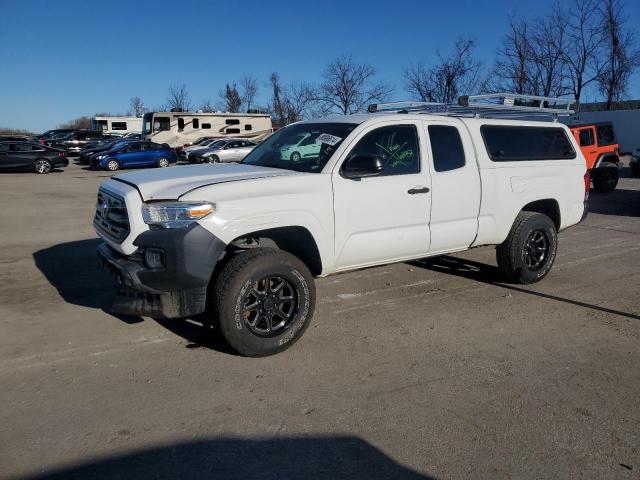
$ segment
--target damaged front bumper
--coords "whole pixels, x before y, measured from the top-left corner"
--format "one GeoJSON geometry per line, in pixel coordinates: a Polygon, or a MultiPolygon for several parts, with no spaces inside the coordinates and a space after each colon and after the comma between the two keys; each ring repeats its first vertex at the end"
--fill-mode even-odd
{"type": "Polygon", "coordinates": [[[127,256],[121,255],[105,243],[99,245],[97,254],[102,265],[116,280],[120,287],[111,311],[120,314],[149,316],[155,318],[177,318],[197,315],[205,310],[208,285],[216,265],[224,253],[226,244],[199,225],[195,224],[187,229],[150,230],[139,235],[133,243],[139,248],[135,255],[127,256]]]}

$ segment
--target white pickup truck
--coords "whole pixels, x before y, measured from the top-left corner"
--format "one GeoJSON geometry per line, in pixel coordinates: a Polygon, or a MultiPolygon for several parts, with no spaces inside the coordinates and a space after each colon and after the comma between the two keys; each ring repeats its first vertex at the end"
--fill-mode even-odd
{"type": "Polygon", "coordinates": [[[288,348],[301,336],[311,321],[315,302],[314,278],[366,267],[456,252],[483,245],[496,245],[498,265],[506,281],[529,283],[539,281],[550,271],[557,253],[557,232],[580,222],[586,216],[589,180],[583,155],[567,127],[559,123],[450,116],[395,112],[342,116],[293,124],[276,132],[251,152],[241,163],[201,165],[142,171],[116,176],[100,185],[94,227],[104,241],[97,252],[103,264],[122,284],[113,309],[120,313],[172,318],[205,314],[235,350],[247,356],[270,355],[288,348]],[[313,155],[293,155],[291,147],[304,138],[317,144],[313,155]]]}

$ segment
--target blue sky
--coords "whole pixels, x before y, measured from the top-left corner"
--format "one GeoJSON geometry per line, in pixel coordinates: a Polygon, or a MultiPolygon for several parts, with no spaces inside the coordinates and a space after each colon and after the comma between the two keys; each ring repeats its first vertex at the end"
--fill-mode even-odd
{"type": "MultiPolygon", "coordinates": [[[[396,85],[396,99],[407,99],[401,76],[403,67],[419,61],[429,63],[435,58],[435,49],[448,50],[459,35],[475,37],[478,42],[477,55],[486,65],[490,64],[506,30],[508,12],[527,13],[532,1],[501,0],[483,1],[372,0],[362,1],[306,0],[290,1],[268,0],[188,1],[142,0],[101,2],[73,0],[54,1],[0,0],[0,126],[42,131],[81,115],[104,111],[115,114],[128,111],[131,96],[139,96],[150,107],[164,103],[169,85],[186,83],[194,103],[199,104],[208,99],[217,102],[219,88],[247,72],[259,78],[260,101],[265,104],[268,98],[267,76],[276,70],[284,81],[316,81],[325,65],[343,52],[376,67],[379,78],[396,85]]],[[[640,25],[640,1],[627,1],[629,25],[640,25]]],[[[534,3],[538,12],[544,12],[553,0],[539,0],[534,3]]],[[[635,78],[630,96],[640,97],[640,81],[635,78]]]]}

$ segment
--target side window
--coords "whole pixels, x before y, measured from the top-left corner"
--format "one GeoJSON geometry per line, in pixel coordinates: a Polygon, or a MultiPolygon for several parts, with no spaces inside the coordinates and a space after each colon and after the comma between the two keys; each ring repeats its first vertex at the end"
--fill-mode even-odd
{"type": "Polygon", "coordinates": [[[244,126],[244,130],[247,131],[251,131],[252,129],[252,125],[250,124],[245,124],[244,126]]]}
{"type": "Polygon", "coordinates": [[[178,119],[178,129],[182,130],[183,128],[184,130],[185,122],[184,118],[180,117],[178,119]]]}
{"type": "MultiPolygon", "coordinates": [[[[170,130],[170,118],[168,117],[155,117],[154,120],[154,125],[153,130],[157,132],[158,131],[166,131],[170,130]]],[[[178,121],[178,125],[180,125],[180,118],[178,121]]],[[[184,126],[184,122],[183,120],[183,124],[184,126]]]]}
{"type": "Polygon", "coordinates": [[[614,131],[612,125],[598,125],[597,128],[597,134],[598,146],[603,146],[615,144],[616,142],[614,131]]]}
{"type": "Polygon", "coordinates": [[[42,151],[42,149],[37,146],[30,144],[15,144],[14,147],[14,151],[25,152],[38,151],[42,151]]]}
{"type": "Polygon", "coordinates": [[[127,130],[127,123],[125,122],[112,122],[111,126],[112,130],[116,131],[119,130],[127,130]]]}
{"type": "Polygon", "coordinates": [[[128,152],[137,152],[142,150],[142,144],[131,144],[133,145],[129,145],[126,150],[128,152]]]}
{"type": "Polygon", "coordinates": [[[225,124],[228,125],[238,125],[240,124],[240,120],[238,119],[229,118],[225,120],[225,124]]]}
{"type": "Polygon", "coordinates": [[[226,128],[226,131],[224,131],[228,134],[238,134],[240,133],[240,129],[238,128],[226,128]]]}
{"type": "Polygon", "coordinates": [[[579,131],[579,136],[580,146],[590,146],[594,144],[594,140],[593,129],[591,128],[586,128],[588,129],[583,129],[579,131]]]}
{"type": "Polygon", "coordinates": [[[201,127],[203,129],[211,129],[211,124],[209,123],[203,123],[201,127]]]}
{"type": "Polygon", "coordinates": [[[382,127],[372,131],[365,135],[352,150],[348,158],[354,155],[377,156],[383,161],[383,171],[378,175],[397,175],[418,173],[420,169],[420,160],[417,130],[414,125],[393,125],[395,126],[382,127]]]}
{"type": "Polygon", "coordinates": [[[436,172],[444,172],[464,167],[465,163],[465,157],[464,150],[459,132],[457,128],[452,126],[436,125],[430,125],[428,129],[429,134],[434,166],[436,172]]]}
{"type": "Polygon", "coordinates": [[[199,123],[199,119],[197,118],[193,118],[192,123],[192,125],[194,129],[200,128],[199,123]]]}
{"type": "Polygon", "coordinates": [[[482,125],[480,130],[489,156],[493,162],[514,161],[559,160],[576,158],[576,154],[563,128],[557,127],[540,127],[497,125],[482,125]]]}
{"type": "Polygon", "coordinates": [[[9,150],[10,144],[3,143],[5,144],[0,144],[0,152],[8,152],[9,150]]]}

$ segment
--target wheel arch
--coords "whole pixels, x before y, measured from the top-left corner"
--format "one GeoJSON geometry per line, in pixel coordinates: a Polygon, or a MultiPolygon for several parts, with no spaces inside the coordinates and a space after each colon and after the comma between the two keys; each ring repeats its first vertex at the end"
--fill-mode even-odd
{"type": "Polygon", "coordinates": [[[521,210],[522,211],[537,212],[548,216],[553,222],[558,232],[561,228],[561,211],[557,200],[550,198],[533,201],[525,205],[521,210]]]}
{"type": "Polygon", "coordinates": [[[618,155],[612,152],[606,152],[608,153],[603,153],[599,155],[594,164],[593,169],[611,167],[617,168],[619,164],[620,159],[619,159],[618,155]]]}
{"type": "Polygon", "coordinates": [[[263,247],[277,248],[281,250],[286,251],[299,258],[309,269],[313,276],[319,276],[322,272],[322,261],[319,249],[315,239],[309,230],[302,226],[284,226],[255,231],[243,234],[239,236],[229,243],[227,250],[242,250],[263,247]]]}

